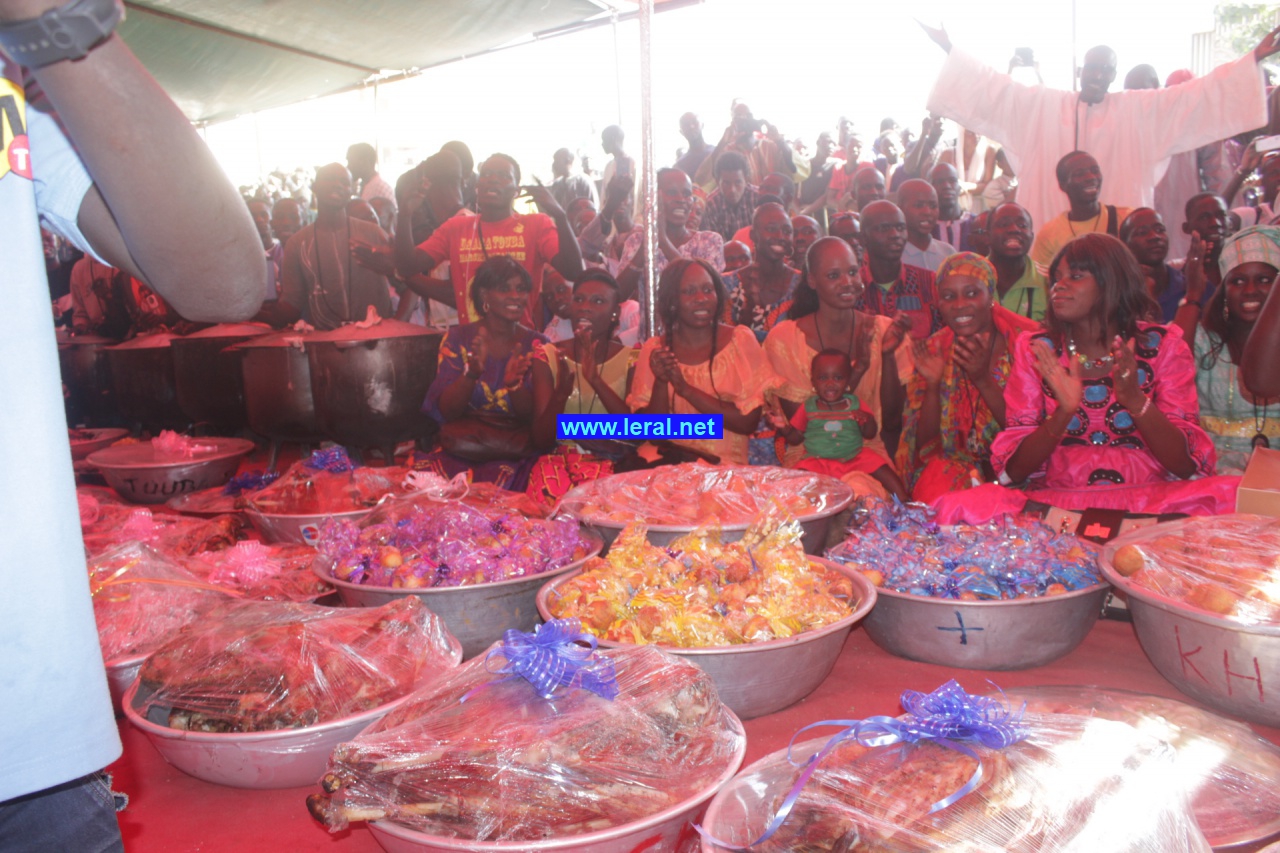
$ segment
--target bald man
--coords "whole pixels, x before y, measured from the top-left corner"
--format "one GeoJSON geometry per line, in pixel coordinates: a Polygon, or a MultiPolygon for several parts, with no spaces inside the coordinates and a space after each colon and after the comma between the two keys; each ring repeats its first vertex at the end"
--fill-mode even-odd
{"type": "Polygon", "coordinates": [[[904,216],[907,229],[907,238],[902,257],[903,263],[933,271],[950,255],[956,253],[954,246],[934,238],[933,234],[938,222],[938,196],[930,182],[919,179],[912,179],[903,183],[899,190],[898,205],[904,216]]]}
{"type": "Polygon", "coordinates": [[[927,103],[927,109],[1001,143],[1020,180],[1018,199],[1037,222],[1048,223],[1057,212],[1058,198],[1055,164],[1064,153],[1075,150],[1090,151],[1111,180],[1109,196],[1118,207],[1152,206],[1155,186],[1169,157],[1266,124],[1267,115],[1263,74],[1257,63],[1280,49],[1280,30],[1269,33],[1251,53],[1200,78],[1172,88],[1107,93],[1116,76],[1116,54],[1106,46],[1090,48],[1080,71],[1080,92],[1023,86],[953,46],[944,30],[925,27],[926,31],[948,54],[927,103]]]}

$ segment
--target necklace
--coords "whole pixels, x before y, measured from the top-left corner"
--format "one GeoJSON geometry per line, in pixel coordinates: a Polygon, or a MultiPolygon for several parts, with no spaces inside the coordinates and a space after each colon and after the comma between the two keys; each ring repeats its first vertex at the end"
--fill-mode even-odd
{"type": "MultiPolygon", "coordinates": [[[[351,252],[350,248],[351,236],[350,217],[344,217],[345,239],[341,246],[335,246],[335,255],[338,259],[339,282],[342,307],[335,311],[325,284],[319,246],[321,230],[313,222],[313,254],[316,265],[315,274],[316,278],[314,289],[326,312],[335,316],[334,327],[353,319],[350,315],[350,291],[352,280],[351,271],[351,252]],[[345,276],[340,258],[344,250],[346,254],[345,276]]],[[[313,317],[312,322],[322,319],[313,317]]]]}
{"type": "Polygon", "coordinates": [[[1067,344],[1067,348],[1072,358],[1079,362],[1083,369],[1088,370],[1112,365],[1114,362],[1114,356],[1108,354],[1097,359],[1090,359],[1078,352],[1073,340],[1068,337],[1067,344]]]}
{"type": "MultiPolygon", "coordinates": [[[[1100,207],[1099,213],[1094,217],[1092,226],[1089,230],[1089,232],[1081,232],[1086,233],[1096,232],[1099,221],[1105,208],[1100,207]]],[[[1067,222],[1070,230],[1073,237],[1078,236],[1078,234],[1075,229],[1069,216],[1068,215],[1067,222]]]]}
{"type": "MultiPolygon", "coordinates": [[[[1250,445],[1254,448],[1270,448],[1269,439],[1265,432],[1268,419],[1266,409],[1270,402],[1269,398],[1259,398],[1255,396],[1252,405],[1255,433],[1250,445]]],[[[1236,367],[1232,363],[1228,373],[1229,384],[1228,389],[1227,414],[1231,418],[1234,408],[1234,400],[1236,385],[1239,380],[1236,367]]]]}
{"type": "MultiPolygon", "coordinates": [[[[854,338],[857,324],[857,314],[855,310],[853,321],[850,326],[849,338],[847,346],[844,351],[848,355],[852,358],[854,338]]],[[[819,346],[819,351],[827,349],[823,340],[818,315],[814,314],[815,326],[815,330],[818,338],[819,346]]]]}

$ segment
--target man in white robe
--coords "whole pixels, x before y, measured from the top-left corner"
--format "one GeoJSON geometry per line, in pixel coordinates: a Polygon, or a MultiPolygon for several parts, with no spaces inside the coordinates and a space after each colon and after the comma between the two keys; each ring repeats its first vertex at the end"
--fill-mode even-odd
{"type": "Polygon", "coordinates": [[[1280,29],[1270,32],[1252,53],[1192,81],[1173,88],[1106,93],[1115,76],[1115,53],[1108,47],[1095,47],[1086,54],[1079,93],[1022,85],[952,45],[943,29],[924,28],[949,55],[928,100],[927,109],[1001,143],[1020,180],[1018,200],[1039,224],[1051,220],[1060,202],[1054,167],[1062,156],[1073,150],[1089,150],[1108,177],[1108,195],[1113,204],[1125,207],[1152,207],[1155,187],[1171,156],[1267,124],[1267,115],[1263,75],[1257,62],[1280,49],[1280,29]]]}

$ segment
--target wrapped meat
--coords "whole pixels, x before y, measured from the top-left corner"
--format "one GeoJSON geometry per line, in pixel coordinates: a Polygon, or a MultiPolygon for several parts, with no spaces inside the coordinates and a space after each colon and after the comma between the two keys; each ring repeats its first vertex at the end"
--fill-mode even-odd
{"type": "Polygon", "coordinates": [[[189,625],[148,658],[140,672],[144,716],[153,708],[167,709],[170,727],[209,732],[252,732],[311,726],[372,709],[404,696],[459,663],[462,650],[437,617],[425,609],[416,598],[405,597],[378,608],[334,609],[289,602],[239,602],[212,609],[198,624],[189,625]]]}
{"type": "Polygon", "coordinates": [[[746,525],[774,504],[791,515],[802,518],[848,501],[849,488],[834,478],[799,470],[762,466],[713,466],[702,463],[685,464],[617,474],[582,484],[566,495],[559,508],[585,521],[616,524],[639,520],[648,524],[698,527],[716,525],[746,525]]]}
{"type": "Polygon", "coordinates": [[[1280,624],[1280,519],[1248,515],[1194,518],[1149,530],[1151,535],[1117,549],[1111,562],[1116,571],[1140,586],[1216,616],[1222,616],[1244,624],[1280,624]]]}
{"type": "Polygon", "coordinates": [[[208,520],[166,513],[154,513],[150,510],[104,498],[99,491],[80,486],[78,494],[83,539],[87,557],[91,559],[108,550],[127,543],[141,543],[150,545],[160,552],[181,557],[229,547],[237,541],[244,527],[244,522],[235,515],[222,515],[208,520]]]}
{"type": "Polygon", "coordinates": [[[245,507],[264,514],[301,515],[316,515],[347,512],[371,508],[387,495],[403,494],[407,491],[402,484],[408,470],[398,467],[376,468],[354,466],[341,447],[333,447],[313,454],[291,466],[279,479],[261,489],[241,496],[245,507]]]}
{"type": "Polygon", "coordinates": [[[201,611],[227,599],[231,593],[208,583],[187,571],[180,563],[144,544],[133,543],[110,550],[91,560],[88,565],[95,617],[104,659],[109,662],[151,652],[178,630],[195,619],[201,611]]]}
{"type": "Polygon", "coordinates": [[[996,727],[1013,726],[1013,738],[992,738],[984,730],[997,698],[970,697],[952,682],[924,700],[945,694],[946,715],[959,704],[973,703],[975,724],[938,732],[929,718],[912,713],[902,717],[816,724],[851,726],[830,740],[807,741],[773,755],[752,766],[722,790],[708,812],[705,832],[730,849],[750,849],[759,853],[923,853],[946,850],[988,853],[1048,851],[1132,852],[1209,851],[1192,815],[1183,778],[1173,771],[1177,757],[1168,743],[1125,723],[1082,716],[1020,712],[1004,719],[995,718],[996,727]]]}
{"type": "Polygon", "coordinates": [[[651,647],[594,652],[598,660],[614,668],[618,695],[611,700],[583,689],[568,689],[547,700],[522,678],[503,679],[490,672],[495,661],[483,657],[471,660],[450,677],[427,687],[355,739],[335,750],[322,792],[308,799],[313,814],[336,832],[354,820],[390,820],[431,835],[497,842],[524,842],[593,832],[648,817],[704,791],[739,762],[746,738],[739,722],[720,702],[712,683],[702,670],[651,647]]]}
{"type": "Polygon", "coordinates": [[[184,564],[191,573],[213,585],[226,588],[242,594],[247,598],[261,600],[312,601],[333,591],[333,587],[319,578],[311,569],[316,551],[309,546],[289,543],[267,544],[254,540],[247,540],[220,551],[207,551],[185,560],[184,564]]]}

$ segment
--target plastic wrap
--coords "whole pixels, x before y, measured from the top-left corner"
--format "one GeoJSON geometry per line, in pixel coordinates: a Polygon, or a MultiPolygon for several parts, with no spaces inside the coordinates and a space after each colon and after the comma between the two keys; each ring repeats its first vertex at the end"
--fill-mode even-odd
{"type": "Polygon", "coordinates": [[[578,522],[569,519],[549,520],[528,518],[518,512],[496,506],[484,510],[461,502],[439,502],[421,497],[388,502],[358,523],[332,518],[323,525],[317,549],[329,573],[337,580],[366,585],[410,589],[473,585],[530,576],[557,569],[587,556],[595,545],[582,535],[578,522]]]}
{"type": "Polygon", "coordinates": [[[860,569],[875,585],[906,594],[962,600],[1004,600],[1060,594],[1093,586],[1103,582],[1096,568],[1096,547],[1070,534],[1058,533],[1034,518],[1008,515],[979,526],[961,525],[943,528],[936,523],[933,511],[920,504],[903,505],[870,498],[862,500],[852,514],[847,539],[826,553],[829,559],[860,569]]]}
{"type": "Polygon", "coordinates": [[[104,659],[108,662],[150,653],[181,628],[194,620],[200,612],[228,598],[229,592],[213,586],[190,573],[175,560],[163,555],[147,545],[135,543],[117,547],[90,561],[88,568],[95,616],[104,659]]]}
{"type": "Polygon", "coordinates": [[[1175,530],[1117,548],[1111,563],[1117,572],[1133,583],[1207,613],[1249,625],[1280,625],[1280,519],[1244,515],[1191,518],[1177,524],[1175,530]]]}
{"type": "Polygon", "coordinates": [[[315,557],[315,550],[309,546],[296,544],[267,544],[254,540],[246,540],[222,551],[201,553],[184,561],[184,565],[192,574],[213,585],[230,589],[250,599],[308,602],[333,591],[333,587],[316,576],[311,567],[315,557]]]}
{"type": "Polygon", "coordinates": [[[232,514],[203,519],[165,513],[154,513],[150,510],[132,505],[99,501],[94,495],[81,492],[79,498],[83,540],[87,557],[91,559],[113,548],[130,543],[146,544],[163,553],[180,557],[227,548],[235,543],[244,527],[243,521],[232,514]]]}
{"type": "Polygon", "coordinates": [[[583,689],[570,689],[546,700],[524,679],[504,678],[489,671],[495,662],[486,656],[469,661],[450,677],[425,688],[352,741],[335,750],[320,793],[308,799],[313,814],[336,831],[357,820],[389,820],[435,836],[491,841],[524,842],[584,834],[643,819],[712,789],[737,767],[746,744],[741,724],[720,702],[712,683],[702,670],[651,647],[596,651],[597,658],[613,665],[618,694],[611,700],[583,689]]]}
{"type": "Polygon", "coordinates": [[[587,630],[609,641],[693,648],[770,641],[829,625],[849,617],[858,604],[850,578],[811,562],[803,550],[799,524],[783,520],[775,510],[759,519],[740,541],[722,545],[716,531],[698,530],[659,548],[647,542],[645,525],[634,523],[626,527],[614,542],[607,557],[589,560],[580,574],[559,583],[547,597],[547,607],[556,618],[579,618],[587,630]]]}
{"type": "Polygon", "coordinates": [[[341,447],[332,447],[315,453],[293,465],[278,479],[263,488],[242,495],[243,506],[261,513],[273,515],[316,515],[347,512],[371,508],[387,495],[398,495],[406,493],[403,482],[408,470],[399,467],[373,468],[355,466],[341,447]]]}
{"type": "Polygon", "coordinates": [[[143,714],[153,717],[151,708],[166,709],[169,727],[204,732],[255,732],[317,725],[375,708],[401,697],[458,663],[462,651],[438,618],[413,598],[403,598],[379,608],[335,609],[290,602],[239,602],[217,607],[173,637],[147,659],[140,673],[143,714]]]}
{"type": "Polygon", "coordinates": [[[1015,688],[1006,692],[1007,701],[1015,705],[1025,704],[1028,711],[1037,714],[1061,714],[1092,717],[1126,723],[1171,745],[1176,753],[1174,770],[1185,780],[1198,826],[1213,847],[1234,846],[1266,838],[1280,830],[1280,747],[1256,735],[1248,726],[1176,700],[1119,690],[1072,686],[1060,687],[1015,688]]]}
{"type": "Polygon", "coordinates": [[[774,504],[800,519],[835,511],[850,498],[850,488],[835,478],[798,470],[764,466],[713,466],[702,463],[689,463],[611,475],[577,486],[564,497],[558,508],[588,522],[618,526],[633,521],[643,521],[651,526],[668,525],[691,528],[718,524],[722,526],[747,525],[774,504]]]}
{"type": "Polygon", "coordinates": [[[789,762],[785,749],[758,762],[725,787],[707,812],[705,832],[734,849],[760,838],[802,783],[792,807],[770,839],[749,848],[757,853],[820,853],[921,853],[940,850],[1028,853],[1035,851],[1149,851],[1155,853],[1210,850],[1194,821],[1183,782],[1175,772],[1176,751],[1160,739],[1127,724],[1083,716],[1026,712],[1017,719],[1019,741],[995,747],[958,735],[909,741],[919,718],[872,718],[866,721],[830,721],[834,724],[864,724],[862,741],[857,734],[840,741],[811,768],[804,764],[834,740],[827,737],[793,745],[789,762]],[[901,730],[903,738],[884,733],[901,730]]]}

